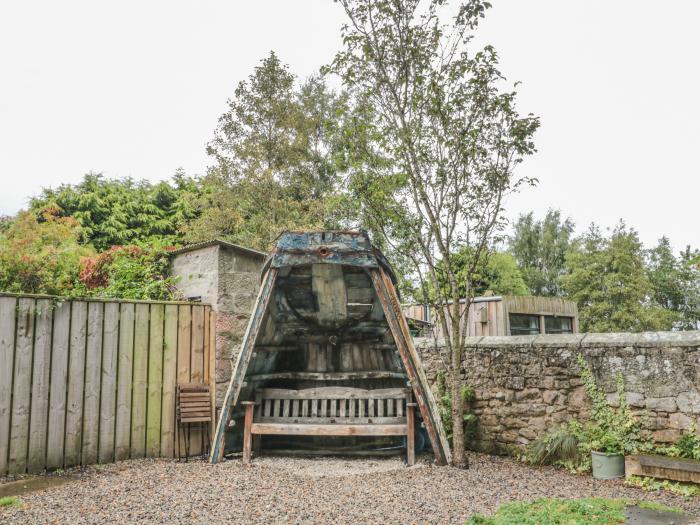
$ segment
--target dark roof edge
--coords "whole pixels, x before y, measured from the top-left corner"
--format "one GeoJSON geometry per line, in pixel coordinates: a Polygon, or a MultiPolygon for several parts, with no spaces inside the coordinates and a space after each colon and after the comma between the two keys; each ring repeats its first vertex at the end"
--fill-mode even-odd
{"type": "Polygon", "coordinates": [[[214,239],[185,246],[181,248],[171,251],[169,255],[178,255],[184,253],[217,245],[222,246],[244,252],[258,257],[265,258],[269,255],[267,253],[250,248],[245,247],[220,239],[214,239]]]}

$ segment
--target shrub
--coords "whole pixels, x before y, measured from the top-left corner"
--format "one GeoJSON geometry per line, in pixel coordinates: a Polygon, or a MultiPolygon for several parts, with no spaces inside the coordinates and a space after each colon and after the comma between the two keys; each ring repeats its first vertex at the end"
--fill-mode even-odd
{"type": "Polygon", "coordinates": [[[674,445],[659,447],[652,450],[652,452],[673,457],[677,457],[691,459],[700,460],[700,437],[697,432],[697,426],[695,422],[693,422],[690,428],[684,432],[674,445]]]}
{"type": "Polygon", "coordinates": [[[132,246],[115,246],[97,256],[85,258],[81,261],[80,280],[82,288],[79,292],[85,295],[113,298],[166,300],[180,298],[171,278],[167,276],[169,262],[167,249],[160,246],[130,245],[132,246]]]}
{"type": "Polygon", "coordinates": [[[607,396],[598,385],[588,364],[580,353],[577,358],[581,370],[580,374],[586,391],[592,405],[591,410],[590,421],[586,428],[587,439],[584,445],[591,450],[613,454],[628,454],[636,452],[642,443],[642,424],[632,413],[626,399],[624,381],[620,373],[616,379],[616,388],[619,401],[619,407],[615,408],[608,404],[607,396]]]}
{"type": "MultiPolygon", "coordinates": [[[[436,384],[438,396],[438,408],[440,416],[447,438],[451,442],[453,434],[452,403],[452,397],[447,387],[446,383],[445,372],[441,370],[437,372],[436,380],[436,384]]],[[[473,441],[476,431],[476,416],[467,410],[468,404],[472,402],[475,398],[475,393],[472,387],[464,386],[461,391],[462,400],[465,405],[465,412],[463,417],[464,427],[464,442],[466,448],[473,441]]]]}
{"type": "Polygon", "coordinates": [[[81,257],[94,255],[92,248],[80,244],[82,230],[76,221],[69,217],[59,217],[60,210],[55,207],[47,207],[37,214],[30,212],[21,212],[0,234],[0,291],[58,295],[70,295],[78,282],[79,265],[81,257]]]}

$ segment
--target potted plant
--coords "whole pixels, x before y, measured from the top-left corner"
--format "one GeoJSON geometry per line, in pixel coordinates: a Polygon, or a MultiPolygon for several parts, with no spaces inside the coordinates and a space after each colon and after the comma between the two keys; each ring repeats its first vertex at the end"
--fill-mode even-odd
{"type": "Polygon", "coordinates": [[[591,402],[590,422],[586,427],[586,437],[585,448],[590,449],[593,477],[597,479],[611,479],[623,477],[625,473],[624,455],[636,452],[642,441],[641,436],[642,432],[641,423],[632,413],[626,399],[624,387],[624,381],[621,375],[617,375],[617,394],[619,402],[619,407],[612,407],[608,402],[607,396],[597,384],[590,367],[580,353],[577,360],[581,370],[581,377],[587,394],[591,402]]]}

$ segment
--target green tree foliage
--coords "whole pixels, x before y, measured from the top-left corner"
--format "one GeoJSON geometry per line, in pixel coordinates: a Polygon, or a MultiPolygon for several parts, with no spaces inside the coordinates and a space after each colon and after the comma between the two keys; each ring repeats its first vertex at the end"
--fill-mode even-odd
{"type": "Polygon", "coordinates": [[[215,237],[225,238],[255,248],[268,249],[281,231],[288,229],[318,228],[337,224],[334,197],[338,182],[338,174],[333,156],[333,139],[344,99],[329,89],[321,77],[313,77],[297,87],[295,77],[273,52],[269,54],[247,80],[240,83],[228,103],[228,109],[220,118],[214,138],[206,149],[216,162],[204,180],[205,189],[197,203],[202,215],[185,226],[184,230],[187,241],[199,241],[215,237]]]}
{"type": "Polygon", "coordinates": [[[675,327],[679,329],[693,330],[698,328],[698,323],[700,319],[700,265],[694,261],[698,260],[698,252],[693,253],[689,247],[677,257],[674,254],[668,238],[662,237],[655,248],[648,251],[648,275],[654,291],[653,295],[656,303],[676,315],[675,327]]]}
{"type": "Polygon", "coordinates": [[[177,243],[180,239],[178,232],[186,222],[194,218],[197,212],[193,201],[200,190],[197,181],[178,171],[173,178],[172,184],[165,182],[153,184],[147,181],[135,181],[130,178],[118,179],[108,179],[97,173],[88,173],[78,185],[64,184],[55,189],[44,189],[40,195],[31,200],[30,209],[35,211],[51,206],[59,210],[60,217],[72,217],[82,226],[83,242],[92,244],[99,252],[114,246],[136,242],[162,242],[177,243]]]}
{"type": "Polygon", "coordinates": [[[92,247],[81,245],[82,229],[74,218],[60,217],[56,207],[47,207],[38,215],[34,212],[21,212],[4,232],[0,233],[0,291],[62,295],[71,294],[77,280],[81,257],[94,255],[92,247]]]}
{"type": "Polygon", "coordinates": [[[646,270],[644,250],[636,232],[621,223],[612,232],[608,239],[593,225],[581,239],[579,246],[567,254],[566,263],[569,273],[562,278],[563,289],[567,296],[578,304],[581,330],[589,332],[635,332],[647,330],[670,330],[677,317],[672,311],[661,308],[653,301],[654,289],[646,270]]]}
{"type": "Polygon", "coordinates": [[[460,396],[462,359],[466,340],[460,329],[460,302],[466,281],[467,301],[474,296],[473,282],[482,261],[503,224],[503,197],[531,180],[516,176],[514,170],[524,157],[534,152],[532,137],[539,125],[538,118],[517,113],[515,91],[505,91],[496,51],[490,46],[478,51],[471,48],[472,35],[489,4],[485,1],[471,0],[460,4],[456,15],[446,12],[445,0],[339,0],[348,18],[343,31],[344,46],[329,68],[340,76],[352,99],[346,130],[350,129],[347,164],[351,175],[349,187],[361,205],[362,215],[372,231],[380,233],[395,255],[410,263],[423,297],[444,304],[452,301],[453,308],[437,308],[449,355],[447,371],[452,392],[453,460],[456,465],[465,465],[463,427],[464,404],[460,396]],[[456,255],[464,248],[470,249],[474,263],[468,266],[460,283],[456,255]],[[445,287],[440,282],[438,267],[446,274],[445,287]]]}
{"type": "Polygon", "coordinates": [[[523,278],[533,296],[562,296],[560,279],[565,273],[565,258],[573,238],[574,224],[570,218],[562,219],[560,211],[549,210],[543,220],[536,220],[532,212],[520,216],[514,227],[513,233],[510,238],[510,252],[514,255],[521,270],[523,278]]]}
{"type": "MultiPolygon", "coordinates": [[[[469,292],[467,288],[470,278],[474,296],[495,295],[527,295],[529,291],[516,262],[515,257],[508,252],[490,252],[477,268],[473,276],[468,274],[474,258],[471,249],[463,248],[454,256],[456,271],[462,297],[467,297],[469,292]]],[[[441,265],[437,265],[442,287],[446,286],[446,273],[441,265]]]]}

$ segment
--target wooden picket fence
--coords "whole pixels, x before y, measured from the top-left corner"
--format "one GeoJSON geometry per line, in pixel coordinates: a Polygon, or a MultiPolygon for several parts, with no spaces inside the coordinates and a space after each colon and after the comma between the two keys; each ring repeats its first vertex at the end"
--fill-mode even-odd
{"type": "MultiPolygon", "coordinates": [[[[215,315],[210,306],[199,303],[101,300],[64,300],[56,297],[9,294],[0,293],[0,475],[48,470],[141,457],[173,457],[177,454],[178,432],[175,416],[175,396],[177,383],[209,383],[214,396],[215,363],[215,315]]],[[[197,455],[205,445],[206,432],[192,427],[190,452],[197,455]]]]}

